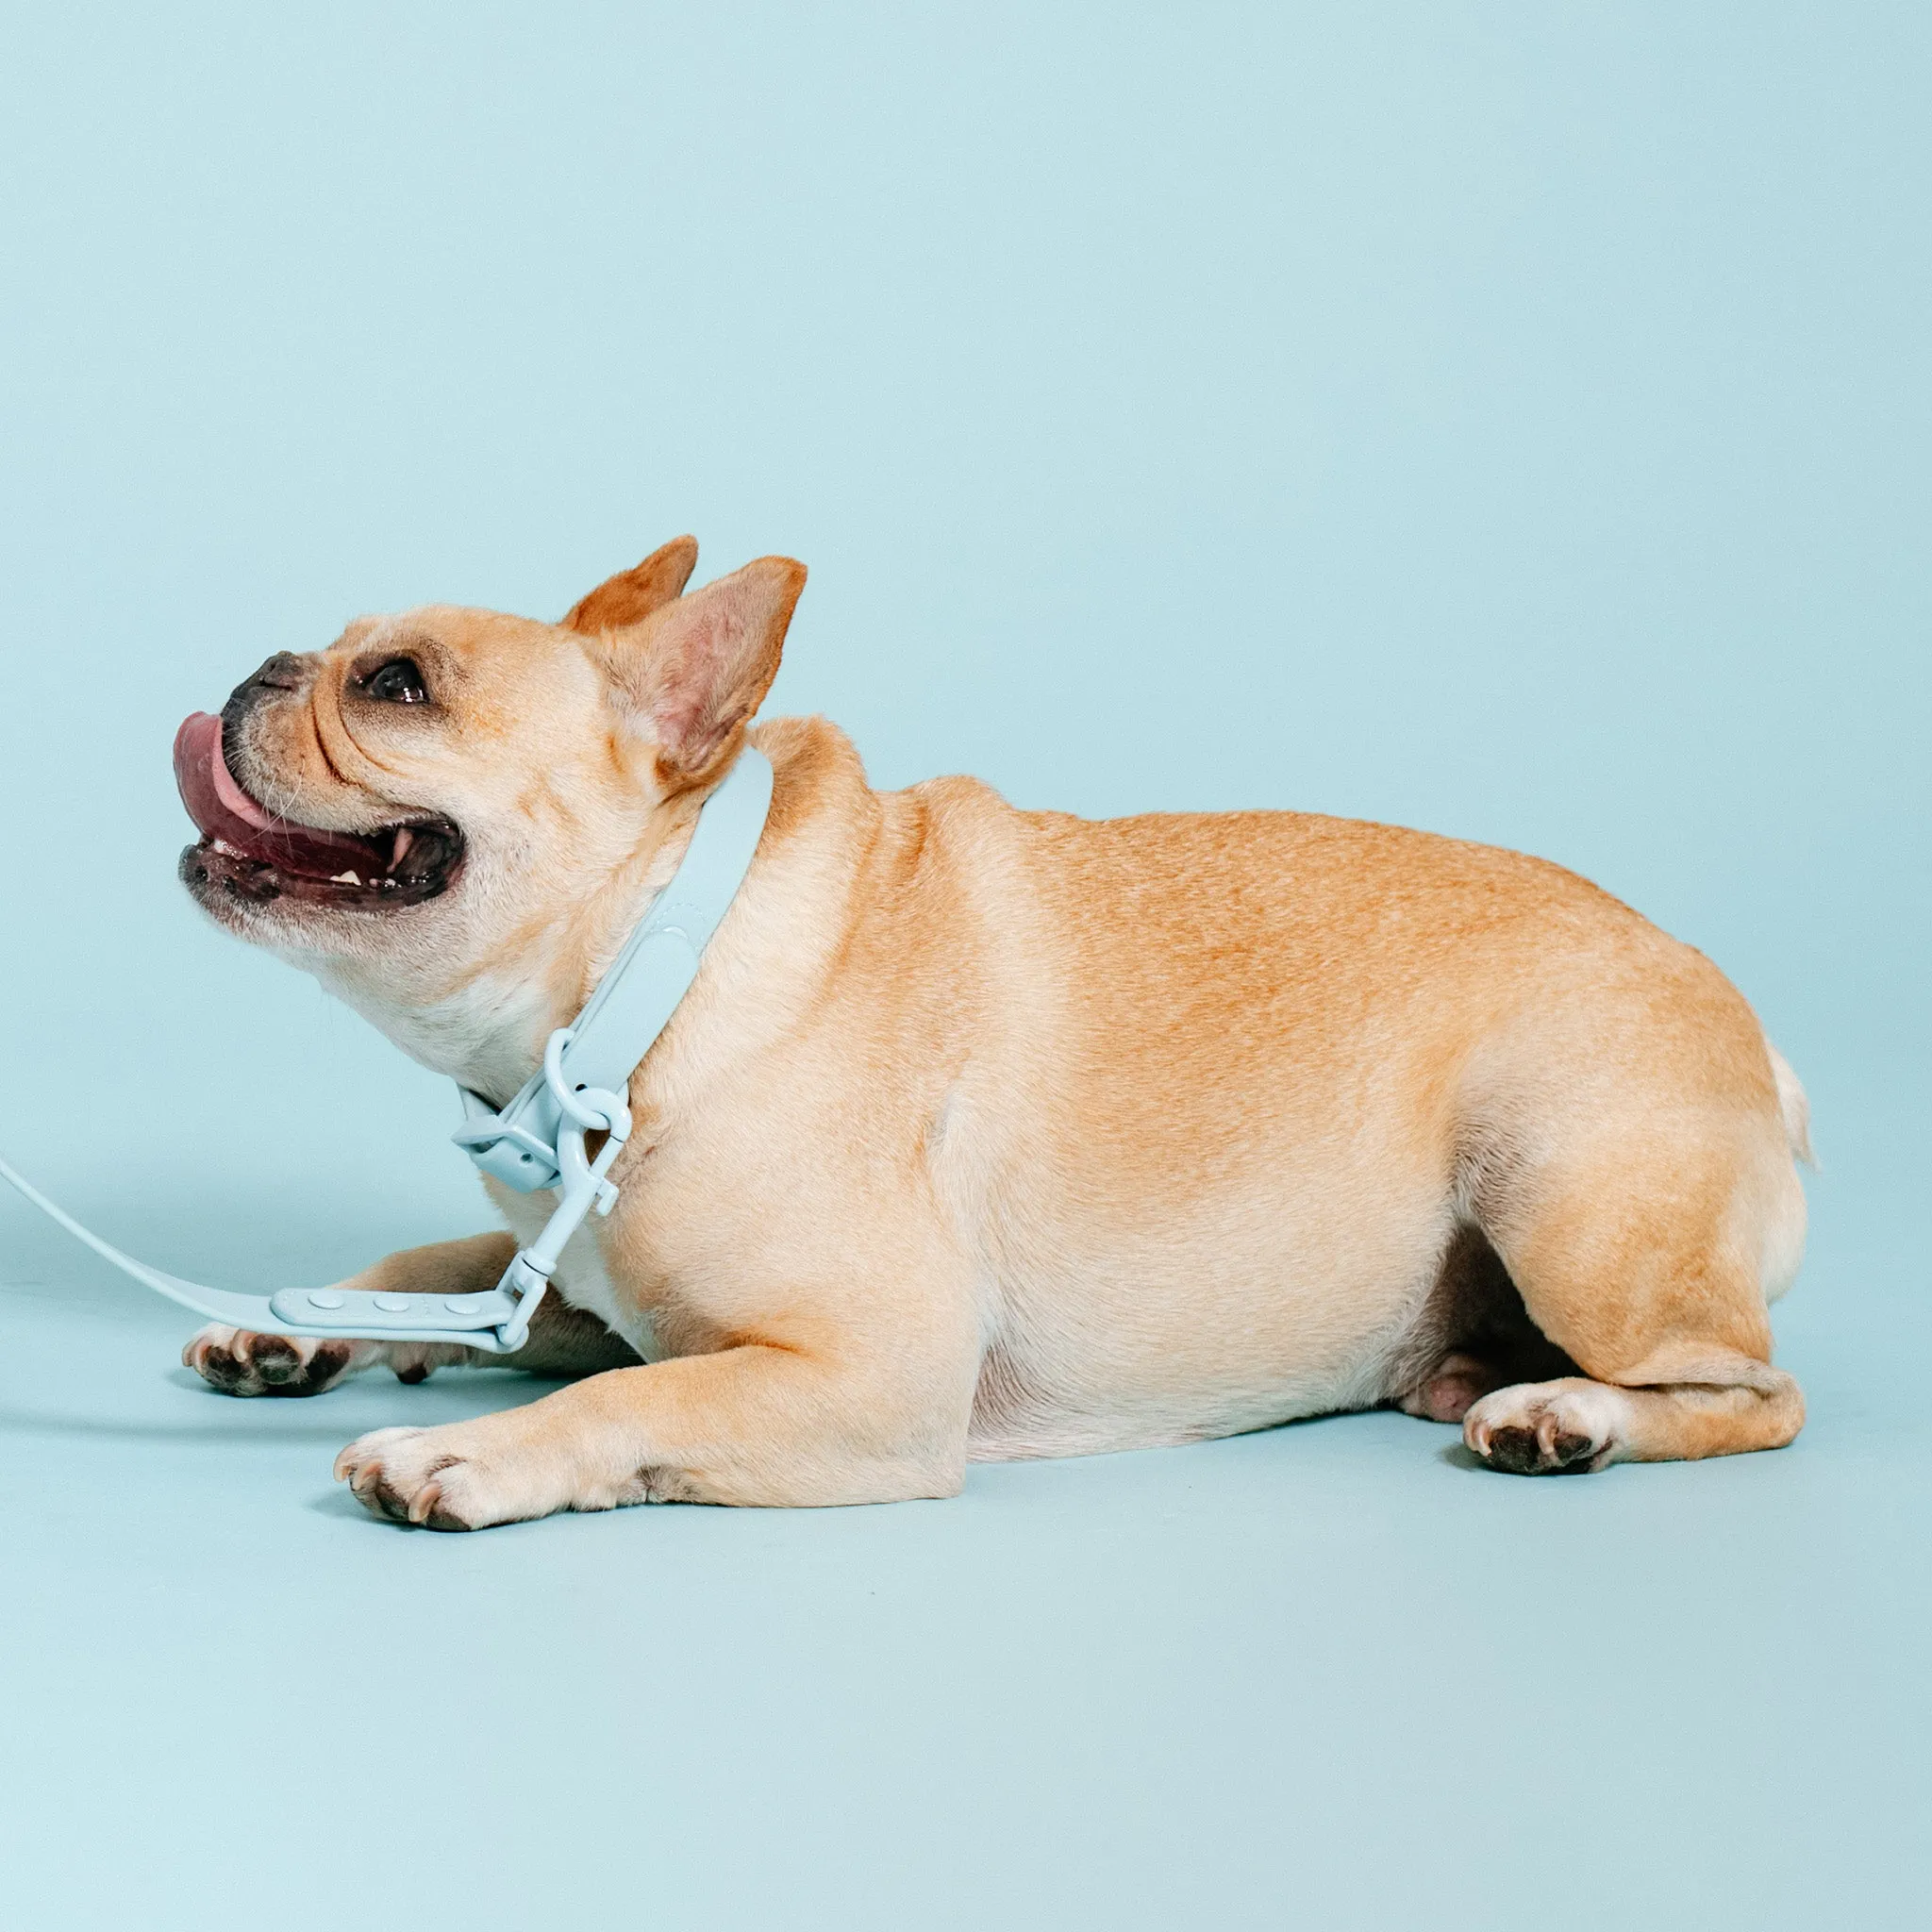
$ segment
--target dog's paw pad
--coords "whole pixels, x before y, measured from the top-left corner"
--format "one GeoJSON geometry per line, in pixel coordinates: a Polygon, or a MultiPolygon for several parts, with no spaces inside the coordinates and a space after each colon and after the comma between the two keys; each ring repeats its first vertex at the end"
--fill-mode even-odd
{"type": "Polygon", "coordinates": [[[1596,1470],[1616,1457],[1628,1400],[1621,1391],[1603,1384],[1575,1379],[1554,1383],[1520,1385],[1496,1391],[1473,1405],[1463,1421],[1465,1444],[1493,1469],[1518,1474],[1581,1473],[1596,1470]]]}
{"type": "Polygon", "coordinates": [[[299,1396],[320,1393],[337,1382],[355,1365],[358,1344],[349,1341],[287,1337],[242,1330],[212,1324],[196,1334],[184,1348],[181,1361],[217,1390],[237,1396],[275,1395],[299,1396]]]}

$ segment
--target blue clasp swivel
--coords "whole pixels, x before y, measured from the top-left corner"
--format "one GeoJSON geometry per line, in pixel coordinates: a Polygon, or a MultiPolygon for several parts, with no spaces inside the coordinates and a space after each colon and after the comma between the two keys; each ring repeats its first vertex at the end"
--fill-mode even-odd
{"type": "Polygon", "coordinates": [[[516,1254],[498,1285],[497,1294],[514,1298],[514,1308],[496,1332],[495,1346],[506,1354],[523,1346],[536,1308],[549,1286],[562,1250],[592,1210],[606,1218],[618,1199],[618,1188],[607,1176],[632,1132],[632,1118],[626,1102],[611,1090],[571,1083],[562,1064],[563,1052],[575,1036],[573,1027],[554,1030],[546,1043],[541,1078],[560,1116],[554,1148],[544,1150],[554,1162],[559,1182],[558,1205],[536,1241],[516,1254]],[[593,1158],[587,1154],[588,1136],[602,1132],[606,1140],[593,1158]]]}

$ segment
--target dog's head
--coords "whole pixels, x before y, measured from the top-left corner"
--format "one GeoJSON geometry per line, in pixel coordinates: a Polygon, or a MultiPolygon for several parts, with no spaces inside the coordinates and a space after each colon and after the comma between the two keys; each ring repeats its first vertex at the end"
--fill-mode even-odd
{"type": "Polygon", "coordinates": [[[696,560],[696,542],[681,538],[590,593],[558,625],[450,606],[355,622],[324,651],[274,656],[232,692],[219,718],[201,713],[184,724],[175,751],[181,793],[203,837],[183,853],[179,874],[201,908],[239,935],[293,956],[445,969],[451,980],[514,947],[516,935],[552,928],[602,882],[647,857],[675,817],[666,806],[724,774],[771,683],[806,571],[790,558],[765,558],[688,596],[680,595],[696,560]]]}

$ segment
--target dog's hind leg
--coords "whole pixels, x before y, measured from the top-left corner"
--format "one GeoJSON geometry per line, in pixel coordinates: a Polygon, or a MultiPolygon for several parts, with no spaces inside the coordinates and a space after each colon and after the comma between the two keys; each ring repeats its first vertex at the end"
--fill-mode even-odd
{"type": "Polygon", "coordinates": [[[1773,1365],[1768,1304],[1794,1273],[1806,1218],[1803,1196],[1778,1115],[1771,1106],[1646,1105],[1658,1096],[1636,1094],[1628,1107],[1576,1107],[1530,1158],[1494,1167],[1477,1211],[1539,1330],[1583,1373],[1497,1389],[1473,1403],[1463,1420],[1466,1444],[1493,1468],[1524,1474],[1598,1469],[1613,1461],[1692,1458],[1781,1446],[1793,1440],[1804,1421],[1804,1402],[1794,1378],[1773,1365]]]}

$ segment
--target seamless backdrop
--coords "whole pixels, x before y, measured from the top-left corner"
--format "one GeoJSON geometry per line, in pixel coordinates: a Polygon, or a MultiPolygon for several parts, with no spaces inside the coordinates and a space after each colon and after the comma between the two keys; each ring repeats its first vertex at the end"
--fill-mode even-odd
{"type": "Polygon", "coordinates": [[[1022,803],[1091,812],[1263,806],[1350,812],[1530,848],[1587,873],[1725,966],[1808,1084],[1821,1155],[1811,1257],[1780,1327],[1814,1422],[1785,1456],[1535,1487],[1461,1469],[1443,1432],[1380,1416],[1166,1455],[977,1474],[958,1504],[803,1519],[656,1510],[452,1541],[383,1532],[329,1491],[327,1458],[361,1427],[528,1397],[530,1384],[367,1385],[315,1405],[221,1405],[171,1368],[185,1324],[0,1200],[0,1541],[14,1923],[884,1924],[1495,1924],[1539,1894],[1571,1924],[1905,1923],[1924,1868],[1928,1437],[1910,1365],[1930,1341],[1921,1238],[1927,1171],[1927,15],[1907,5],[1290,7],[9,8],[0,79],[0,1053],[8,1156],[158,1264],[228,1283],[331,1278],[391,1246],[487,1224],[442,1087],[293,973],[200,926],[176,885],[170,735],[272,651],[319,646],[358,611],[453,600],[548,615],[674,533],[699,536],[702,576],[782,550],[812,569],[771,710],[824,710],[852,731],[880,784],[971,769],[1022,803]]]}

